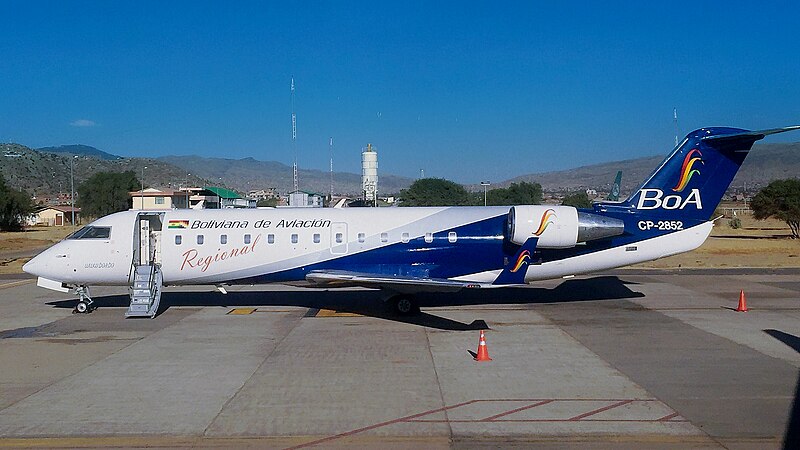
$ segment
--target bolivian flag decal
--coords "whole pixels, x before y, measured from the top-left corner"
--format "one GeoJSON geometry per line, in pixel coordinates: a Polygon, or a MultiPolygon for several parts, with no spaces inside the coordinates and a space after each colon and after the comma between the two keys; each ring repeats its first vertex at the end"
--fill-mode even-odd
{"type": "Polygon", "coordinates": [[[189,221],[187,220],[169,220],[168,224],[168,228],[171,229],[187,229],[189,226],[189,221]]]}

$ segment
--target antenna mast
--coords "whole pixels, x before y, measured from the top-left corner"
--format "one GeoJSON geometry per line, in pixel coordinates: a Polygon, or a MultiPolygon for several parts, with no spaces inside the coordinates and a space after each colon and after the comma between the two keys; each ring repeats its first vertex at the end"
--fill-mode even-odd
{"type": "Polygon", "coordinates": [[[329,198],[332,202],[333,190],[333,137],[330,137],[329,142],[330,164],[330,190],[329,194],[330,196],[329,198]]]}
{"type": "Polygon", "coordinates": [[[292,76],[291,81],[291,108],[292,130],[292,148],[294,161],[293,162],[293,191],[299,191],[298,175],[297,158],[296,133],[296,124],[295,101],[295,89],[294,80],[292,76]]]}

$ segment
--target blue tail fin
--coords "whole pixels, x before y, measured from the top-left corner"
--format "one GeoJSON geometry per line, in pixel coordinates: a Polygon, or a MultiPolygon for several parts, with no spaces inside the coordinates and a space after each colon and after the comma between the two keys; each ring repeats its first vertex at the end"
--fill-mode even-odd
{"type": "Polygon", "coordinates": [[[770,134],[800,129],[800,126],[758,131],[751,131],[734,128],[713,127],[699,129],[689,133],[686,137],[650,176],[625,202],[631,207],[643,212],[651,213],[655,216],[667,218],[674,216],[690,220],[706,221],[710,218],[754,143],[770,134]]]}

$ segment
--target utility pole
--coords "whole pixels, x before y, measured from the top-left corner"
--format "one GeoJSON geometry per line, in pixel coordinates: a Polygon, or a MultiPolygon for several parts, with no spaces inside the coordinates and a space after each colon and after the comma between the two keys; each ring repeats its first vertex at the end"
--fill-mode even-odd
{"type": "Polygon", "coordinates": [[[330,137],[329,142],[330,164],[330,186],[329,201],[332,201],[333,189],[333,137],[330,137]]]}
{"type": "Polygon", "coordinates": [[[143,210],[144,208],[144,199],[143,201],[144,195],[143,193],[144,189],[144,177],[145,169],[147,169],[147,166],[143,166],[142,169],[141,187],[140,196],[140,203],[141,201],[140,209],[143,210]]]}
{"type": "Polygon", "coordinates": [[[71,195],[70,201],[71,203],[71,217],[73,232],[75,227],[75,201],[74,196],[75,198],[74,181],[74,161],[77,157],[77,155],[72,155],[74,156],[70,159],[71,165],[70,165],[71,195]]]}
{"type": "Polygon", "coordinates": [[[490,182],[488,181],[483,181],[480,183],[484,188],[484,206],[487,206],[487,201],[488,187],[490,184],[490,182]]]}

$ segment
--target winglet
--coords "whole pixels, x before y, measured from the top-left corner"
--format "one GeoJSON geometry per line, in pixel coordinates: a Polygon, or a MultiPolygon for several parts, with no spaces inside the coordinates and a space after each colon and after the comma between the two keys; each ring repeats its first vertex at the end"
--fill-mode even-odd
{"type": "Polygon", "coordinates": [[[514,257],[508,261],[502,272],[492,284],[498,285],[524,284],[528,266],[533,258],[533,253],[538,242],[538,237],[529,237],[526,241],[518,250],[514,257]]]}

